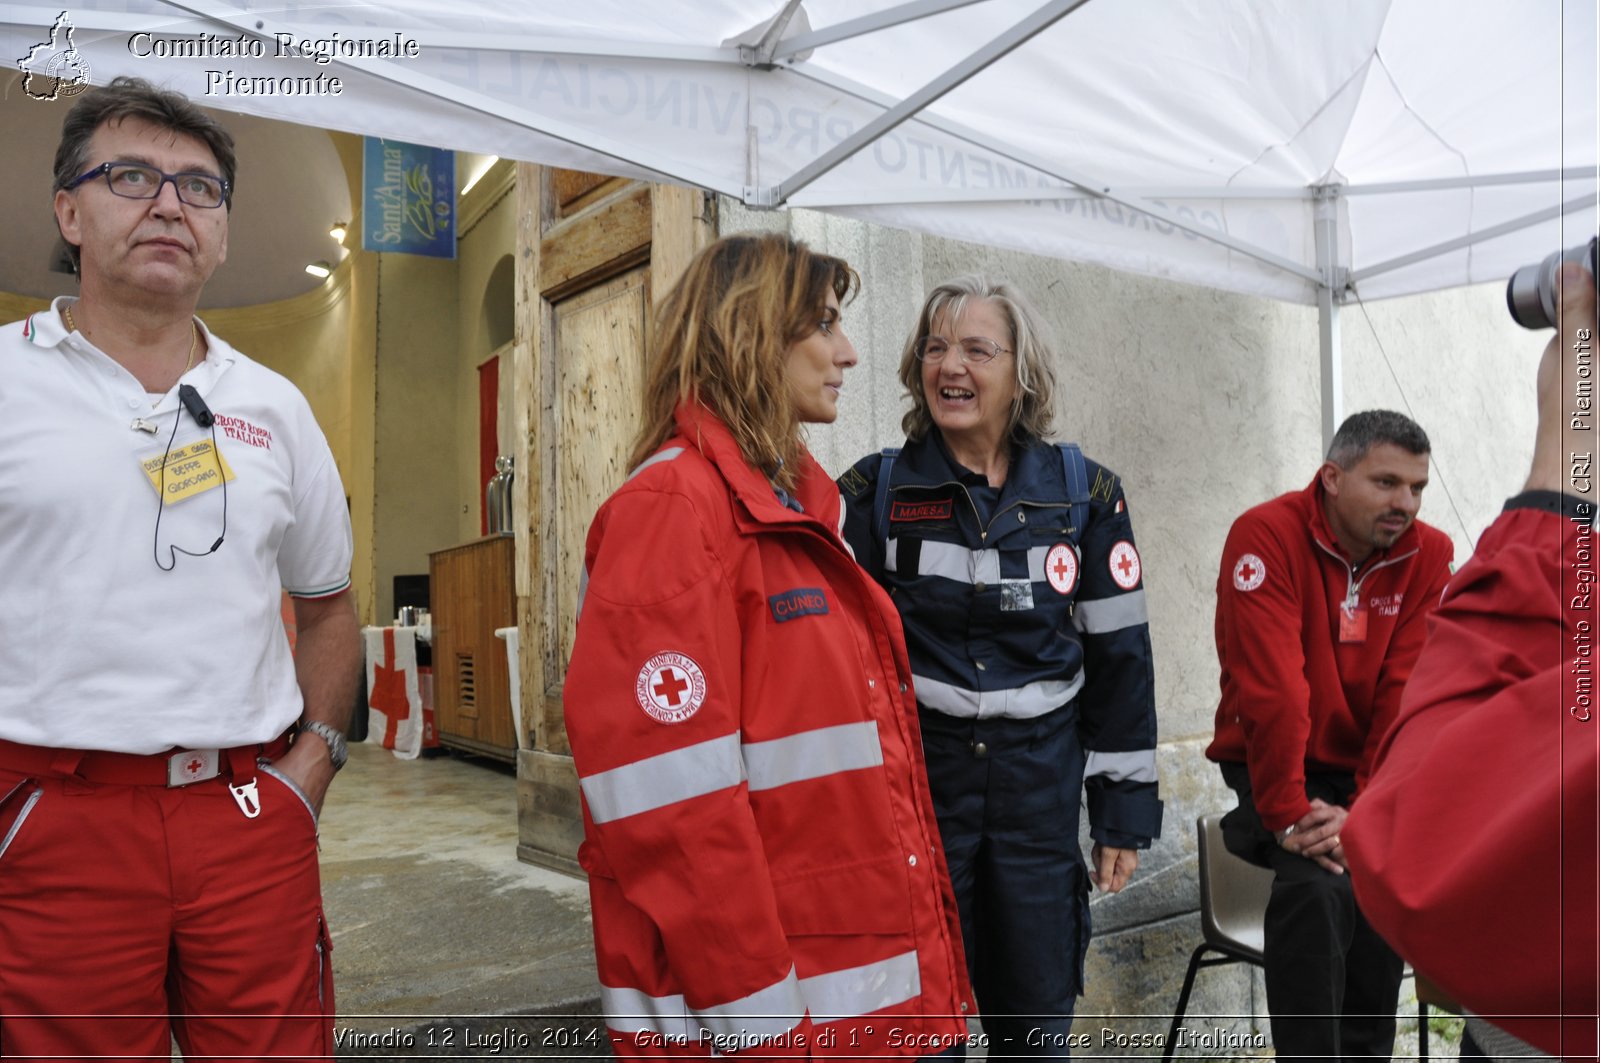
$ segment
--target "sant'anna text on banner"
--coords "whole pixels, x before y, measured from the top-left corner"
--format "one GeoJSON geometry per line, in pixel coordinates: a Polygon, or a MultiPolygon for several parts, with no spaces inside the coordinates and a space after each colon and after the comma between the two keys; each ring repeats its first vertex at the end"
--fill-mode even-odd
{"type": "Polygon", "coordinates": [[[453,151],[374,137],[365,138],[362,225],[363,250],[406,253],[445,258],[456,257],[455,204],[455,159],[453,151]]]}

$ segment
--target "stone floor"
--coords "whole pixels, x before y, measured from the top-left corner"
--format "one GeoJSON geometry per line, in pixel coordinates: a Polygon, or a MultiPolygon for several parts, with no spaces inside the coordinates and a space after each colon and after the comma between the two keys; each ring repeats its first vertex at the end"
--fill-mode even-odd
{"type": "Polygon", "coordinates": [[[430,1056],[518,1058],[607,1052],[597,1021],[597,990],[585,883],[517,860],[515,777],[509,765],[453,755],[402,761],[374,745],[357,743],[326,804],[320,833],[325,906],[332,933],[338,1019],[335,1030],[339,1054],[413,1059],[430,1056]]]}

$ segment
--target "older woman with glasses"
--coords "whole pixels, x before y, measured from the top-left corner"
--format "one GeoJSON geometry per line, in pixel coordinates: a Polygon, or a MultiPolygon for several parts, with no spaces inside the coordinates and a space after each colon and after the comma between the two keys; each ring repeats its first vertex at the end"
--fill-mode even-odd
{"type": "Polygon", "coordinates": [[[1051,349],[1027,300],[1008,284],[969,275],[934,288],[904,349],[899,372],[913,407],[904,417],[905,448],[866,456],[839,479],[846,505],[845,535],[863,566],[890,592],[904,622],[934,805],[960,911],[966,953],[992,1054],[1064,1055],[1089,937],[1088,883],[1110,893],[1123,889],[1160,827],[1152,666],[1140,561],[1120,480],[1070,444],[1049,443],[1054,383],[1051,349]],[[1086,870],[1078,839],[1078,807],[1087,792],[1093,868],[1086,870]]]}
{"type": "Polygon", "coordinates": [[[584,597],[564,693],[565,718],[583,798],[585,838],[578,858],[589,876],[602,1009],[618,1056],[893,1057],[961,1051],[970,994],[957,920],[917,741],[915,708],[899,621],[887,596],[854,562],[840,535],[840,493],[803,445],[802,425],[834,421],[846,372],[858,359],[841,323],[840,302],[856,283],[849,265],[778,235],[727,237],[699,254],[659,306],[632,476],[601,508],[587,538],[584,597]]]}

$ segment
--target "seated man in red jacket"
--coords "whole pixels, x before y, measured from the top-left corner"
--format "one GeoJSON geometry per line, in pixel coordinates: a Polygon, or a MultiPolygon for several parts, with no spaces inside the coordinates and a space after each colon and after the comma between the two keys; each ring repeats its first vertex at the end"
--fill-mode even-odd
{"type": "Polygon", "coordinates": [[[1368,410],[1344,421],[1311,485],[1252,508],[1235,521],[1225,544],[1218,587],[1215,633],[1222,673],[1215,739],[1206,751],[1239,797],[1239,807],[1223,820],[1228,849],[1276,873],[1265,921],[1265,977],[1274,1046],[1279,1057],[1390,1057],[1402,963],[1358,911],[1338,846],[1347,809],[1366,783],[1379,741],[1398,712],[1401,693],[1423,643],[1425,620],[1448,578],[1453,546],[1443,533],[1415,519],[1428,477],[1429,439],[1419,426],[1399,413],[1368,410]]]}
{"type": "Polygon", "coordinates": [[[1596,310],[1593,280],[1571,263],[1560,277],[1562,336],[1551,340],[1538,371],[1538,427],[1530,475],[1451,582],[1433,618],[1397,723],[1381,746],[1372,783],[1344,834],[1355,891],[1373,923],[1416,968],[1469,1010],[1469,1031],[1487,1054],[1500,1057],[1527,1053],[1506,1034],[1570,1060],[1595,1059],[1600,993],[1600,852],[1600,823],[1600,706],[1596,705],[1597,571],[1594,398],[1596,310]]]}

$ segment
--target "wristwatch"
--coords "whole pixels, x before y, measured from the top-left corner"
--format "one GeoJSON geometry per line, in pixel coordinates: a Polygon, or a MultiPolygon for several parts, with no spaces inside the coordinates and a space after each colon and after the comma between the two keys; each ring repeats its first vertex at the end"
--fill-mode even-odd
{"type": "Polygon", "coordinates": [[[344,767],[348,759],[348,746],[344,734],[328,724],[320,721],[312,721],[302,724],[302,732],[309,732],[316,735],[324,741],[328,747],[331,762],[336,772],[344,767]]]}

